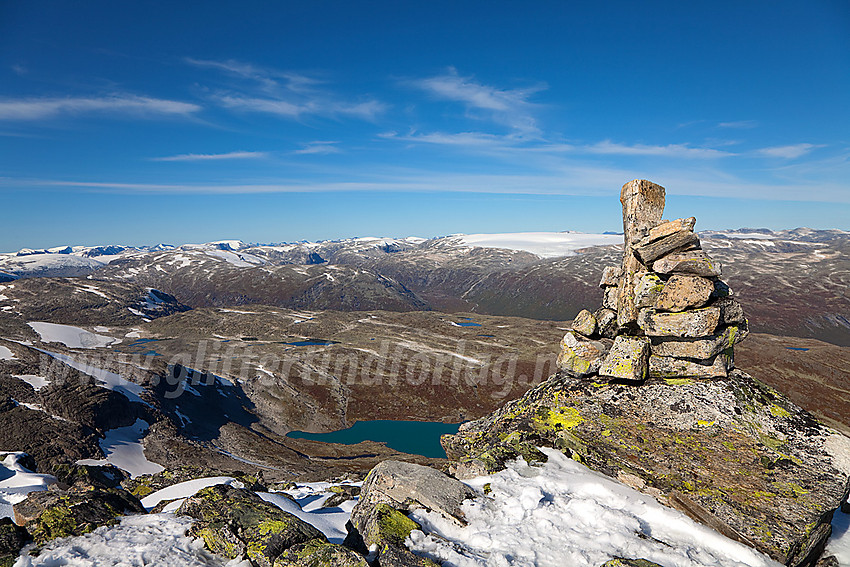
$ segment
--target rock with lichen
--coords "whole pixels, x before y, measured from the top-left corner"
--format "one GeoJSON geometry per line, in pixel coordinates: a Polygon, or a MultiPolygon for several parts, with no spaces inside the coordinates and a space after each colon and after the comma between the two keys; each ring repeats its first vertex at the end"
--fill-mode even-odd
{"type": "Polygon", "coordinates": [[[117,488],[105,489],[76,490],[67,492],[56,490],[33,492],[25,500],[14,505],[15,522],[19,525],[25,526],[37,544],[41,545],[55,538],[82,535],[88,533],[101,526],[110,526],[118,523],[120,516],[127,513],[146,513],[139,501],[127,491],[117,488]]]}
{"type": "Polygon", "coordinates": [[[282,553],[274,562],[274,567],[368,567],[367,563],[362,556],[341,545],[324,542],[314,539],[307,542],[294,545],[282,553]]]}
{"type": "Polygon", "coordinates": [[[253,565],[261,567],[272,567],[276,559],[285,551],[295,545],[315,540],[326,543],[327,539],[318,529],[294,516],[263,500],[252,491],[224,485],[215,485],[201,490],[184,502],[176,513],[191,517],[197,520],[190,529],[190,535],[202,538],[208,550],[231,559],[249,559],[253,565]]]}
{"type": "Polygon", "coordinates": [[[32,538],[25,528],[17,525],[8,517],[0,518],[0,567],[12,567],[18,558],[20,551],[32,538]]]}
{"type": "Polygon", "coordinates": [[[593,314],[588,311],[589,310],[584,309],[577,314],[572,324],[572,329],[577,332],[586,337],[593,336],[597,330],[597,322],[593,314]]]}
{"type": "Polygon", "coordinates": [[[407,512],[416,509],[422,509],[439,514],[449,521],[462,526],[465,521],[461,506],[464,500],[476,497],[476,493],[466,485],[431,467],[397,461],[384,461],[371,470],[364,483],[359,501],[352,511],[345,545],[363,552],[370,548],[377,549],[377,565],[388,565],[425,567],[435,565],[431,561],[416,556],[405,547],[404,542],[413,530],[422,528],[419,524],[407,516],[407,512]]]}
{"type": "Polygon", "coordinates": [[[568,331],[564,336],[560,344],[561,349],[558,355],[556,363],[559,370],[578,377],[590,375],[598,372],[610,345],[610,340],[595,340],[588,339],[572,331],[568,331]]]}
{"type": "Polygon", "coordinates": [[[645,337],[636,337],[620,335],[615,339],[611,348],[599,369],[599,375],[606,378],[633,381],[643,381],[647,376],[647,365],[650,348],[650,340],[645,337]]]}
{"type": "MultiPolygon", "coordinates": [[[[530,462],[536,457],[522,448],[544,446],[556,448],[586,465],[613,478],[633,478],[643,491],[731,538],[752,546],[786,565],[805,565],[820,554],[829,534],[832,515],[850,491],[850,440],[821,424],[781,394],[736,369],[724,380],[666,379],[650,378],[641,385],[615,383],[557,375],[490,415],[462,425],[457,434],[442,437],[448,457],[459,462],[454,469],[459,475],[499,471],[507,460],[521,456],[530,462]]],[[[536,460],[546,460],[541,452],[536,460]]]]}

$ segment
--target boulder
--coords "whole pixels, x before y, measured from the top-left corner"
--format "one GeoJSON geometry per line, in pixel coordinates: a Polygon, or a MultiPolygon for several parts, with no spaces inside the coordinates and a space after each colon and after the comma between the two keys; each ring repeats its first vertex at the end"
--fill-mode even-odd
{"type": "Polygon", "coordinates": [[[622,274],[622,270],[620,266],[608,266],[603,269],[603,273],[598,287],[615,287],[619,285],[619,281],[622,274]]]}
{"type": "Polygon", "coordinates": [[[792,567],[814,562],[828,536],[832,514],[846,498],[850,484],[850,439],[824,426],[779,393],[738,370],[732,370],[726,380],[650,379],[639,386],[620,383],[602,383],[555,376],[486,417],[462,425],[457,435],[445,435],[442,441],[449,457],[463,463],[501,465],[490,456],[497,451],[504,461],[520,455],[519,446],[552,446],[608,477],[636,478],[634,484],[663,503],[679,508],[691,517],[792,567]]]}
{"type": "Polygon", "coordinates": [[[72,487],[77,490],[102,489],[118,488],[127,477],[126,473],[113,465],[89,465],[67,464],[56,464],[52,470],[52,474],[56,477],[60,487],[67,489],[72,487]]]}
{"type": "Polygon", "coordinates": [[[641,240],[638,244],[634,246],[634,252],[642,262],[647,266],[657,259],[674,251],[683,251],[690,248],[698,247],[699,243],[699,238],[690,230],[678,230],[678,231],[668,234],[656,240],[651,241],[649,236],[641,240]]]}
{"type": "Polygon", "coordinates": [[[368,567],[367,563],[362,556],[341,545],[324,542],[316,539],[307,542],[294,545],[283,552],[274,562],[274,567],[368,567]]]}
{"type": "Polygon", "coordinates": [[[125,490],[112,488],[67,492],[54,490],[31,493],[25,500],[13,506],[16,524],[25,526],[37,544],[41,545],[55,538],[80,535],[91,532],[97,527],[115,525],[121,515],[128,513],[145,513],[145,509],[137,499],[125,490]]]}
{"type": "Polygon", "coordinates": [[[8,517],[0,518],[0,567],[12,567],[16,561],[22,548],[32,539],[26,529],[17,525],[8,517]]]}
{"type": "Polygon", "coordinates": [[[652,267],[653,271],[663,274],[687,274],[705,277],[717,277],[721,275],[721,264],[710,259],[708,255],[702,250],[693,250],[691,251],[673,253],[663,257],[653,262],[652,267]]]}
{"type": "Polygon", "coordinates": [[[176,513],[197,519],[189,531],[189,535],[201,537],[209,550],[230,559],[249,559],[254,566],[271,567],[279,556],[292,546],[315,540],[325,543],[327,539],[318,529],[294,516],[263,500],[252,491],[224,485],[215,485],[200,491],[184,501],[176,513]]]}
{"type": "Polygon", "coordinates": [[[692,338],[709,337],[713,335],[721,321],[721,308],[713,306],[681,312],[659,312],[654,309],[641,309],[638,319],[638,324],[648,337],[675,337],[692,338]]]}
{"type": "Polygon", "coordinates": [[[591,314],[588,310],[584,309],[577,314],[572,324],[572,329],[577,332],[586,337],[590,337],[596,333],[597,327],[597,322],[593,314],[591,314]]]}
{"type": "Polygon", "coordinates": [[[696,221],[695,217],[677,219],[672,221],[664,221],[649,230],[647,234],[637,245],[640,245],[657,241],[662,238],[684,231],[689,232],[693,232],[696,221]]]}
{"type": "Polygon", "coordinates": [[[358,497],[361,492],[361,488],[358,485],[337,485],[329,487],[328,490],[334,494],[321,504],[323,508],[327,508],[338,507],[343,503],[358,497]]]}
{"type": "Polygon", "coordinates": [[[377,565],[432,567],[433,563],[417,556],[404,547],[404,541],[414,529],[421,529],[420,525],[404,514],[414,508],[430,510],[459,525],[466,524],[460,504],[466,499],[473,498],[477,495],[471,488],[435,469],[417,464],[389,460],[381,463],[371,470],[364,483],[359,501],[352,511],[351,518],[347,526],[349,532],[344,545],[362,551],[373,546],[377,549],[377,565]]]}
{"type": "Polygon", "coordinates": [[[701,379],[720,378],[725,378],[732,367],[732,360],[730,355],[723,353],[707,360],[690,360],[679,358],[651,355],[649,359],[649,376],[656,378],[697,378],[701,379]]]}
{"type": "Polygon", "coordinates": [[[616,335],[618,330],[617,321],[617,314],[615,310],[609,309],[602,307],[593,314],[597,322],[597,332],[604,338],[613,339],[616,335]]]}
{"type": "Polygon", "coordinates": [[[474,498],[477,494],[465,484],[433,468],[412,463],[390,460],[386,460],[374,467],[365,480],[358,503],[352,511],[352,523],[357,527],[359,518],[371,508],[380,503],[386,504],[399,510],[408,511],[414,508],[423,508],[437,513],[460,524],[465,522],[460,505],[465,499],[474,498]]]}
{"type": "Polygon", "coordinates": [[[645,337],[636,337],[621,335],[616,337],[612,346],[599,370],[599,375],[603,377],[631,381],[643,381],[647,375],[647,366],[650,349],[650,340],[645,337]]]}
{"type": "Polygon", "coordinates": [[[697,360],[707,360],[739,343],[748,336],[749,332],[746,324],[724,326],[709,337],[703,339],[683,340],[675,338],[657,337],[653,338],[651,348],[652,354],[663,357],[674,357],[697,360]]]}
{"type": "Polygon", "coordinates": [[[561,350],[557,358],[557,365],[559,369],[573,376],[580,377],[589,375],[598,372],[599,368],[608,349],[603,341],[589,340],[569,330],[561,341],[561,350]]]}
{"type": "Polygon", "coordinates": [[[649,307],[654,307],[664,288],[664,283],[656,273],[646,272],[639,275],[635,288],[635,306],[639,309],[649,307]]]}
{"type": "Polygon", "coordinates": [[[649,305],[663,311],[684,311],[688,309],[701,307],[707,304],[715,288],[714,282],[709,279],[696,276],[678,275],[672,275],[664,285],[654,305],[649,305]]]}
{"type": "Polygon", "coordinates": [[[716,301],[713,305],[721,310],[721,314],[720,316],[722,324],[742,324],[746,322],[746,320],[742,306],[738,301],[730,297],[728,297],[716,301]]]}

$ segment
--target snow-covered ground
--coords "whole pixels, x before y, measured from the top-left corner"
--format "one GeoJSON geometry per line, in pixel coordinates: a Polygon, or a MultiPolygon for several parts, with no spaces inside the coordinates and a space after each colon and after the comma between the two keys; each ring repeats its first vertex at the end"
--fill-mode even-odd
{"type": "Polygon", "coordinates": [[[11,350],[4,346],[0,346],[0,360],[14,360],[15,357],[11,350]]]}
{"type": "Polygon", "coordinates": [[[411,548],[457,567],[489,566],[544,567],[581,566],[596,567],[615,557],[647,559],[668,567],[779,567],[779,563],[702,525],[697,524],[678,511],[663,506],[652,498],[592,471],[555,450],[542,449],[550,459],[544,466],[529,466],[519,460],[500,473],[471,480],[470,485],[480,489],[488,482],[492,487],[490,498],[480,498],[464,504],[468,525],[461,528],[434,513],[414,512],[413,517],[427,529],[435,531],[441,539],[415,530],[408,541],[411,548]]]}
{"type": "Polygon", "coordinates": [[[56,483],[56,478],[50,475],[38,474],[28,470],[18,463],[18,459],[24,454],[20,453],[0,453],[0,517],[13,517],[13,505],[26,499],[27,495],[32,492],[46,490],[49,485],[56,483]]]}
{"type": "Polygon", "coordinates": [[[23,552],[13,567],[57,567],[62,566],[85,567],[134,567],[153,566],[186,567],[251,567],[249,561],[230,562],[205,550],[203,540],[187,537],[186,532],[191,524],[191,519],[165,513],[159,514],[130,516],[124,517],[119,525],[114,527],[102,527],[87,535],[57,540],[45,546],[36,558],[23,552]]]}
{"type": "Polygon", "coordinates": [[[163,470],[162,466],[146,459],[141,439],[149,428],[149,424],[141,419],[137,419],[133,425],[109,430],[105,433],[104,439],[99,441],[102,450],[106,454],[106,458],[101,460],[89,459],[80,460],[77,464],[97,465],[112,464],[130,473],[131,477],[147,474],[153,474],[163,470]]]}
{"type": "Polygon", "coordinates": [[[617,244],[623,244],[623,235],[592,234],[573,232],[528,232],[526,233],[484,234],[457,235],[463,245],[490,248],[501,248],[529,252],[545,258],[567,256],[574,254],[576,250],[593,246],[617,244]]]}
{"type": "Polygon", "coordinates": [[[43,322],[29,322],[28,325],[39,334],[42,342],[49,343],[61,343],[70,348],[82,348],[87,349],[105,347],[116,343],[118,340],[112,337],[96,334],[75,326],[65,325],[43,322]]]}

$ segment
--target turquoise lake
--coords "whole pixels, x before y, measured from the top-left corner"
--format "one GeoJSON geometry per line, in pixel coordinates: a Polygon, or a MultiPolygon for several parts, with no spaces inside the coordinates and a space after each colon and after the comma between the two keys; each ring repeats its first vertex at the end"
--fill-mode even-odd
{"type": "Polygon", "coordinates": [[[365,440],[369,440],[386,443],[389,447],[398,451],[435,458],[447,458],[440,444],[440,435],[457,433],[460,424],[451,424],[438,422],[397,421],[391,420],[360,421],[348,429],[327,433],[318,434],[295,431],[286,435],[291,438],[312,440],[332,443],[355,444],[365,440]]]}

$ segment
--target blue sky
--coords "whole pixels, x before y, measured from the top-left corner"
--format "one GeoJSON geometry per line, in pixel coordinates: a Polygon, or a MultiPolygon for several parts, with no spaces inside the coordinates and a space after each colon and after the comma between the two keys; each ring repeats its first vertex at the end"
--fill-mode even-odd
{"type": "Polygon", "coordinates": [[[697,215],[699,230],[750,226],[850,228],[850,5],[845,0],[697,2],[329,2],[16,2],[0,0],[0,249],[114,242],[138,244],[199,242],[225,238],[272,242],[378,235],[395,236],[545,230],[620,230],[619,187],[632,178],[648,178],[667,187],[667,217],[697,215]]]}

